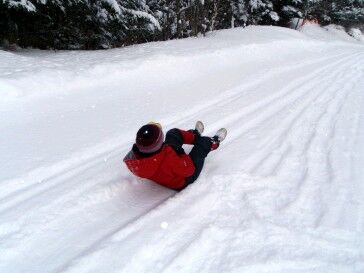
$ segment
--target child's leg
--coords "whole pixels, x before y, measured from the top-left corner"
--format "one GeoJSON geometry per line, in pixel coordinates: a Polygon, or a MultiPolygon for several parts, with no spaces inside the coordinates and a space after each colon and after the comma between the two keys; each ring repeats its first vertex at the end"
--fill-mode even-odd
{"type": "Polygon", "coordinates": [[[183,139],[182,135],[179,130],[180,129],[175,128],[170,130],[166,133],[165,144],[167,144],[171,146],[176,152],[178,154],[183,154],[184,152],[184,151],[182,147],[183,143],[183,139]]]}
{"type": "Polygon", "coordinates": [[[173,147],[175,151],[179,154],[183,154],[184,152],[183,148],[182,147],[183,144],[193,144],[195,141],[195,134],[192,130],[186,131],[179,129],[176,128],[169,130],[166,135],[165,143],[173,147]]]}
{"type": "Polygon", "coordinates": [[[201,172],[204,164],[205,159],[210,151],[211,151],[211,147],[212,143],[210,137],[201,137],[203,136],[196,138],[195,144],[189,155],[194,163],[195,167],[195,171],[194,174],[186,179],[186,184],[188,185],[192,183],[197,179],[201,172]]]}

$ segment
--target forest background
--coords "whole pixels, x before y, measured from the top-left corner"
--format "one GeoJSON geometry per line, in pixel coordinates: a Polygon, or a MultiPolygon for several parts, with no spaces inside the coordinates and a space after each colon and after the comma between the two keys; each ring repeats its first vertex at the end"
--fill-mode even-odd
{"type": "Polygon", "coordinates": [[[166,40],[202,35],[209,31],[252,25],[267,25],[286,26],[294,19],[317,20],[321,25],[336,24],[349,28],[354,27],[363,29],[364,21],[364,0],[227,0],[0,0],[0,41],[2,46],[15,45],[22,47],[31,47],[45,49],[104,49],[146,42],[166,40]]]}

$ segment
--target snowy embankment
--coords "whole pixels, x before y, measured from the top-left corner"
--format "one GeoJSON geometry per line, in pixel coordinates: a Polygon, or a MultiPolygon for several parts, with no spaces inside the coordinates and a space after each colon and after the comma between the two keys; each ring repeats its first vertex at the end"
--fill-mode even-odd
{"type": "Polygon", "coordinates": [[[16,54],[0,51],[0,272],[260,272],[364,272],[364,183],[364,116],[364,45],[341,32],[309,26],[301,32],[273,27],[251,27],[216,32],[202,38],[148,44],[113,50],[90,52],[60,52],[24,51],[16,54]],[[221,149],[209,155],[203,173],[197,182],[179,194],[131,176],[122,163],[122,158],[131,146],[136,131],[140,125],[151,120],[161,121],[166,130],[174,127],[189,128],[199,119],[203,120],[210,134],[223,125],[230,132],[221,149]]]}

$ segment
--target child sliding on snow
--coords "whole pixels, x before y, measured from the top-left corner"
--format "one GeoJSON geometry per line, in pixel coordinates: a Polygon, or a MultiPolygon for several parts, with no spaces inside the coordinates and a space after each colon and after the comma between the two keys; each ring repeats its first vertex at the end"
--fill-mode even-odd
{"type": "Polygon", "coordinates": [[[194,130],[185,131],[180,129],[172,129],[168,131],[164,142],[164,135],[160,123],[150,123],[141,127],[138,131],[136,137],[136,141],[131,150],[124,159],[124,161],[131,172],[135,175],[142,178],[146,178],[166,187],[176,190],[182,190],[197,179],[203,167],[205,159],[210,151],[216,150],[219,146],[220,142],[224,140],[227,133],[226,129],[222,128],[216,132],[214,137],[201,136],[204,129],[204,124],[198,120],[194,130]],[[187,156],[182,147],[183,144],[195,145],[187,156]]]}

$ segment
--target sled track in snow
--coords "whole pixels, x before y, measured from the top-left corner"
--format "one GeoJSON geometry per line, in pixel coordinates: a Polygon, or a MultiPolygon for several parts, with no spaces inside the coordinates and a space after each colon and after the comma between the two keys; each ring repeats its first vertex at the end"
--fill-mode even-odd
{"type": "MultiPolygon", "coordinates": [[[[345,79],[340,81],[351,80],[349,73],[341,72],[336,72],[317,90],[316,86],[317,84],[317,80],[321,81],[320,76],[313,78],[314,81],[310,82],[301,88],[302,95],[292,99],[293,104],[302,98],[304,99],[302,100],[295,110],[297,114],[289,116],[282,121],[278,135],[275,132],[268,136],[266,142],[262,144],[262,154],[260,159],[251,167],[250,171],[253,172],[258,169],[260,165],[264,165],[265,161],[269,160],[269,154],[271,150],[271,145],[274,145],[275,147],[288,152],[292,144],[287,144],[287,140],[285,136],[290,136],[294,127],[304,119],[306,113],[309,108],[310,104],[324,100],[329,96],[328,102],[330,108],[330,103],[334,101],[336,102],[339,100],[335,99],[335,95],[339,92],[345,91],[347,96],[349,90],[345,89],[340,90],[336,88],[331,91],[332,82],[328,80],[334,81],[337,78],[343,78],[345,79]],[[325,91],[321,93],[320,91],[325,91]]],[[[311,128],[313,135],[317,131],[316,127],[318,127],[319,121],[325,113],[326,109],[324,104],[323,107],[317,110],[322,110],[321,113],[316,121],[311,121],[315,126],[311,128]]],[[[302,153],[310,147],[313,136],[311,136],[308,140],[307,144],[302,148],[302,153]]],[[[274,169],[266,175],[272,175],[275,171],[274,169]]],[[[358,75],[356,81],[360,75],[358,75]]],[[[287,155],[285,152],[283,155],[287,155]]]]}
{"type": "MultiPolygon", "coordinates": [[[[237,87],[224,92],[221,96],[187,112],[183,115],[161,121],[168,125],[190,123],[227,105],[238,104],[249,90],[258,89],[267,81],[274,77],[281,77],[285,72],[312,67],[316,69],[290,82],[284,87],[258,102],[236,111],[207,126],[210,133],[222,126],[229,127],[229,135],[224,144],[227,148],[248,132],[266,125],[273,117],[283,115],[280,125],[259,141],[259,151],[242,161],[246,171],[259,177],[284,176],[291,169],[299,170],[297,176],[281,188],[275,183],[264,182],[257,185],[243,185],[242,201],[241,207],[232,209],[234,214],[249,205],[245,195],[250,192],[264,191],[266,187],[284,192],[290,186],[295,192],[275,207],[298,225],[307,220],[307,226],[314,227],[323,221],[328,224],[339,221],[341,216],[336,213],[332,215],[323,208],[321,217],[310,219],[304,210],[305,197],[311,194],[320,196],[319,190],[315,184],[317,174],[328,175],[323,181],[339,184],[342,179],[333,169],[333,149],[330,145],[335,138],[336,123],[349,99],[354,100],[358,94],[349,92],[358,84],[362,83],[360,72],[353,76],[351,68],[357,66],[363,67],[364,53],[355,54],[339,54],[295,67],[283,67],[268,76],[258,79],[253,83],[237,87]],[[302,217],[293,217],[292,211],[302,211],[302,217]],[[248,121],[243,124],[231,126],[244,119],[248,121]],[[330,61],[328,65],[317,67],[330,61]],[[321,152],[317,158],[317,149],[321,152]],[[289,160],[296,164],[288,164],[289,160]]],[[[134,245],[135,258],[124,265],[126,272],[137,272],[137,263],[145,255],[141,239],[135,239],[144,226],[150,226],[151,219],[159,218],[163,219],[163,214],[186,208],[191,200],[210,209],[202,218],[197,217],[191,220],[198,227],[197,231],[189,232],[188,227],[181,227],[175,231],[180,236],[184,236],[184,240],[173,237],[162,243],[156,242],[163,239],[161,233],[151,240],[162,249],[170,250],[164,261],[153,259],[147,261],[144,268],[150,270],[159,263],[164,272],[171,272],[199,246],[199,241],[216,234],[228,242],[223,249],[215,250],[218,240],[204,247],[202,251],[211,251],[216,260],[206,261],[196,261],[196,271],[212,269],[219,263],[240,254],[234,246],[240,242],[235,238],[239,231],[238,227],[244,226],[244,217],[231,224],[229,232],[219,233],[219,228],[210,225],[223,226],[224,216],[219,206],[227,206],[223,202],[234,202],[228,194],[228,185],[221,183],[212,187],[218,191],[212,193],[204,182],[194,185],[194,191],[179,194],[173,202],[165,202],[173,195],[171,191],[161,194],[162,198],[154,200],[149,207],[139,211],[132,218],[115,220],[113,226],[98,233],[97,239],[91,241],[78,250],[70,254],[67,261],[63,261],[51,272],[58,272],[77,269],[77,264],[87,263],[95,254],[104,258],[115,249],[122,248],[121,241],[134,240],[141,241],[134,245]],[[168,245],[174,245],[174,250],[169,249],[168,245]],[[105,250],[105,254],[100,254],[100,250],[105,250]]],[[[96,174],[109,167],[114,168],[121,165],[122,154],[129,148],[129,142],[120,146],[114,151],[105,151],[90,159],[42,179],[42,183],[35,182],[27,187],[20,187],[0,198],[0,215],[11,222],[8,226],[0,226],[0,242],[10,235],[27,237],[32,230],[27,228],[26,218],[13,219],[10,214],[16,215],[31,214],[40,223],[54,222],[60,217],[62,225],[69,215],[82,212],[86,207],[116,198],[127,198],[126,194],[133,194],[134,188],[128,188],[125,175],[117,171],[91,179],[96,174]],[[47,219],[39,219],[48,211],[47,219]],[[53,197],[51,203],[46,203],[50,196],[53,197]]],[[[317,247],[333,248],[333,257],[339,252],[333,245],[342,239],[341,245],[358,256],[348,243],[351,239],[350,234],[342,232],[337,235],[312,230],[311,234],[306,231],[302,236],[302,246],[307,238],[317,241],[322,241],[317,247]]],[[[284,221],[280,218],[277,222],[268,221],[278,232],[276,237],[290,235],[284,232],[284,221]]],[[[317,204],[317,199],[312,199],[308,205],[309,209],[317,204]]],[[[257,218],[264,218],[257,209],[257,218]]],[[[329,194],[334,194],[338,187],[330,187],[334,190],[329,194]]],[[[114,261],[117,257],[109,257],[110,261],[114,261]]],[[[343,207],[345,203],[340,203],[338,207],[343,207]]],[[[76,231],[72,236],[77,239],[76,231]]],[[[330,197],[324,194],[323,199],[330,197]]],[[[132,202],[132,196],[128,200],[132,202]]]]}

